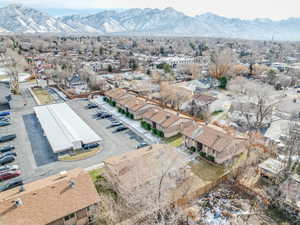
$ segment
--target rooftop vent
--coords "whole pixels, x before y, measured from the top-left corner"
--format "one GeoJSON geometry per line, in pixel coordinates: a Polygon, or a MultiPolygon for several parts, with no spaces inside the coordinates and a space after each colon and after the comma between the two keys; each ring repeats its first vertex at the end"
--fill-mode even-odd
{"type": "Polygon", "coordinates": [[[19,192],[23,192],[25,190],[23,185],[22,184],[19,188],[19,192]]]}
{"type": "Polygon", "coordinates": [[[67,171],[61,171],[59,174],[60,177],[62,178],[67,176],[67,171]]]}
{"type": "Polygon", "coordinates": [[[22,206],[23,204],[22,200],[19,198],[15,200],[14,203],[16,207],[22,206]]]}
{"type": "Polygon", "coordinates": [[[75,181],[74,180],[70,180],[69,183],[69,187],[72,188],[75,186],[75,181]]]}

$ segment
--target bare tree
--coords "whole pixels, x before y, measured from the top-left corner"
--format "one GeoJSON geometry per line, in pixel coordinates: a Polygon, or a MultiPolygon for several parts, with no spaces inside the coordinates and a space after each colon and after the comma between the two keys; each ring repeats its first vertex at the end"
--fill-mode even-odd
{"type": "Polygon", "coordinates": [[[105,215],[105,220],[102,215],[98,216],[102,219],[101,224],[111,225],[109,224],[137,224],[145,225],[154,224],[162,225],[181,224],[188,224],[185,217],[174,203],[179,196],[183,197],[188,193],[190,186],[186,182],[189,177],[189,173],[186,166],[188,161],[185,157],[180,156],[177,154],[168,154],[168,149],[162,148],[153,155],[155,164],[154,168],[147,168],[147,174],[143,173],[148,164],[142,161],[134,161],[134,166],[130,164],[119,171],[110,170],[109,176],[107,178],[110,182],[113,190],[117,190],[117,196],[114,200],[110,198],[107,205],[104,202],[102,211],[105,215]],[[127,180],[130,182],[120,182],[119,177],[123,175],[130,168],[129,174],[127,180]],[[127,217],[127,222],[119,223],[127,217]],[[176,188],[180,189],[179,193],[176,188]]]}
{"type": "Polygon", "coordinates": [[[217,79],[228,75],[234,61],[234,59],[232,51],[228,49],[227,49],[220,51],[220,50],[212,52],[210,56],[210,59],[209,72],[211,76],[217,79]]]}
{"type": "Polygon", "coordinates": [[[7,49],[6,53],[6,57],[9,59],[9,63],[6,65],[8,69],[10,78],[11,91],[18,95],[19,91],[19,72],[24,71],[24,70],[28,65],[24,57],[11,49],[7,49]]]}

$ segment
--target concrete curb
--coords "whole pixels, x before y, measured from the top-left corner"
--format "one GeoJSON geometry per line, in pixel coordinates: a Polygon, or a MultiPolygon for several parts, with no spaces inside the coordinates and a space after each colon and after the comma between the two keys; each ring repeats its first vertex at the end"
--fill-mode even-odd
{"type": "Polygon", "coordinates": [[[69,160],[63,160],[58,158],[58,161],[63,162],[72,162],[81,161],[94,157],[98,154],[103,151],[103,146],[101,145],[99,150],[96,152],[95,153],[95,154],[89,156],[83,159],[79,159],[69,160]]]}
{"type": "Polygon", "coordinates": [[[37,105],[41,105],[41,104],[34,92],[33,93],[32,87],[29,87],[28,89],[33,98],[37,104],[37,105]]]}

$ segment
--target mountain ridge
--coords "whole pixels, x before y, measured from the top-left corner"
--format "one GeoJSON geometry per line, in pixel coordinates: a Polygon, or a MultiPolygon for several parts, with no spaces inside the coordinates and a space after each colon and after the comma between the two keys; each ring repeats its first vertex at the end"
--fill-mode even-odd
{"type": "Polygon", "coordinates": [[[193,16],[189,16],[170,7],[163,9],[158,9],[144,8],[146,9],[135,8],[124,10],[105,10],[94,14],[86,15],[72,15],[60,17],[54,17],[44,12],[17,4],[13,4],[0,9],[0,33],[13,33],[38,34],[42,33],[65,34],[95,34],[103,35],[116,34],[129,35],[192,36],[214,37],[233,38],[269,40],[275,36],[275,40],[283,40],[300,41],[300,18],[296,18],[292,17],[287,19],[277,21],[266,18],[260,18],[248,20],[244,19],[223,17],[213,13],[206,13],[193,16]]]}

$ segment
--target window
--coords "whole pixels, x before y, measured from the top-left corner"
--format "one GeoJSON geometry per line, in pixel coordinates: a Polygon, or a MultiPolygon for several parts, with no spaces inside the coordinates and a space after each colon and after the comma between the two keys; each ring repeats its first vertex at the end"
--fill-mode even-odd
{"type": "Polygon", "coordinates": [[[64,217],[64,220],[67,221],[75,217],[75,214],[73,213],[69,215],[64,217]]]}

